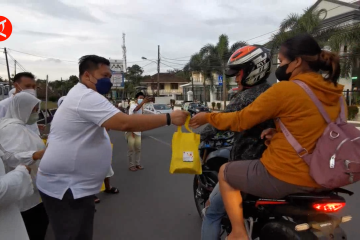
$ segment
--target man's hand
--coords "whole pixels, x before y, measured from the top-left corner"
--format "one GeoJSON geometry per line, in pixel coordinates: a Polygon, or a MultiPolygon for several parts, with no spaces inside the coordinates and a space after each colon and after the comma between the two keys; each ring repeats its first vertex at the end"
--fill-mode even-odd
{"type": "Polygon", "coordinates": [[[45,149],[43,150],[38,151],[33,154],[33,160],[35,161],[40,160],[43,156],[45,152],[45,149]]]}
{"type": "Polygon", "coordinates": [[[263,138],[267,139],[265,141],[265,145],[267,146],[269,145],[271,140],[276,133],[277,133],[276,129],[272,128],[267,128],[269,129],[265,129],[261,134],[261,139],[265,139],[263,138]]]}
{"type": "Polygon", "coordinates": [[[145,99],[144,97],[143,104],[145,104],[151,102],[152,98],[148,97],[146,97],[145,99]]]}
{"type": "Polygon", "coordinates": [[[31,168],[29,166],[23,165],[24,166],[25,166],[29,173],[30,175],[31,173],[31,168]]]}
{"type": "Polygon", "coordinates": [[[178,110],[174,111],[170,114],[171,119],[171,123],[177,126],[181,126],[185,124],[186,120],[189,115],[189,112],[185,111],[178,110]]]}
{"type": "Polygon", "coordinates": [[[189,127],[190,125],[190,127],[195,129],[209,122],[207,122],[207,117],[206,117],[208,113],[201,112],[201,113],[196,114],[190,121],[189,127]]]}

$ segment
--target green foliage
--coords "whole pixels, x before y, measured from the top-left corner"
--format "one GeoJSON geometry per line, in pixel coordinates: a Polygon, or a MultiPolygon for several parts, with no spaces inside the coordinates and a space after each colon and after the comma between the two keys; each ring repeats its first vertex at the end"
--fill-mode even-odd
{"type": "Polygon", "coordinates": [[[221,103],[219,102],[218,101],[217,106],[218,110],[222,109],[221,108],[221,103]]]}
{"type": "Polygon", "coordinates": [[[359,110],[357,106],[351,105],[353,106],[348,106],[348,120],[350,120],[354,119],[359,112],[359,110]]]}
{"type": "Polygon", "coordinates": [[[216,105],[216,103],[214,102],[210,103],[212,104],[213,111],[216,105]]]}
{"type": "Polygon", "coordinates": [[[53,102],[57,102],[59,99],[59,97],[57,96],[50,96],[49,99],[49,101],[53,102]]]}
{"type": "Polygon", "coordinates": [[[136,90],[135,87],[139,86],[143,77],[142,75],[144,71],[139,65],[135,64],[130,67],[127,68],[127,72],[125,75],[125,77],[127,80],[124,85],[125,91],[129,96],[133,96],[136,94],[136,90]]]}
{"type": "Polygon", "coordinates": [[[341,75],[343,77],[351,76],[352,71],[352,67],[358,59],[360,48],[358,39],[360,39],[360,24],[349,24],[343,25],[330,24],[327,26],[321,26],[322,20],[319,18],[320,12],[310,8],[304,10],[303,14],[291,14],[281,22],[279,32],[273,35],[271,41],[264,45],[271,49],[273,53],[276,53],[280,45],[287,39],[303,33],[307,33],[312,35],[317,40],[321,47],[328,46],[334,52],[340,53],[341,75]],[[340,50],[345,44],[349,51],[343,54],[340,50]]]}
{"type": "MultiPolygon", "coordinates": [[[[215,80],[212,73],[216,73],[222,75],[227,87],[230,80],[225,77],[225,72],[229,58],[234,51],[239,48],[247,45],[247,43],[243,41],[236,42],[230,46],[228,36],[224,34],[219,36],[218,41],[216,45],[211,44],[207,44],[201,48],[199,52],[195,54],[193,54],[189,62],[184,66],[183,70],[185,73],[189,72],[189,77],[192,71],[199,72],[203,75],[206,80],[210,82],[211,90],[215,80]]],[[[204,88],[204,96],[206,100],[206,81],[203,82],[204,88]]],[[[226,98],[225,93],[224,95],[224,101],[226,98]]]]}

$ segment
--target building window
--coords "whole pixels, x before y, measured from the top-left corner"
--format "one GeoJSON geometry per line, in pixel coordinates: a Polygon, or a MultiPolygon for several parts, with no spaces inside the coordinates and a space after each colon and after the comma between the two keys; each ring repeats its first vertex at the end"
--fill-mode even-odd
{"type": "Polygon", "coordinates": [[[171,83],[171,89],[173,90],[177,90],[178,88],[178,83],[171,83]]]}
{"type": "Polygon", "coordinates": [[[160,87],[159,85],[160,89],[160,90],[164,90],[164,83],[160,83],[160,87]]]}
{"type": "Polygon", "coordinates": [[[348,46],[346,44],[344,47],[344,53],[347,53],[348,49],[348,46]]]}

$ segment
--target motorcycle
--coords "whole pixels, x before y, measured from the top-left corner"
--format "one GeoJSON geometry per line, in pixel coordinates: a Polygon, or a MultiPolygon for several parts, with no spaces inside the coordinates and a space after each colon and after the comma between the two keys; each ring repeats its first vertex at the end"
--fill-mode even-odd
{"type": "MultiPolygon", "coordinates": [[[[250,239],[272,240],[291,239],[304,239],[308,240],[323,239],[339,239],[343,240],[347,239],[346,233],[341,229],[340,224],[351,221],[352,217],[348,216],[338,217],[330,214],[337,212],[346,206],[346,200],[339,194],[344,194],[353,195],[353,192],[340,188],[318,193],[296,194],[289,195],[282,199],[266,199],[251,195],[242,193],[243,201],[243,211],[246,229],[250,239]]],[[[225,163],[227,163],[230,156],[231,144],[227,144],[231,137],[216,137],[202,141],[199,148],[202,161],[202,175],[195,175],[193,183],[193,192],[197,210],[201,218],[203,217],[203,210],[210,194],[218,181],[218,173],[221,166],[225,163]]],[[[229,218],[225,215],[221,220],[222,234],[230,234],[231,230],[231,224],[229,218]]]]}

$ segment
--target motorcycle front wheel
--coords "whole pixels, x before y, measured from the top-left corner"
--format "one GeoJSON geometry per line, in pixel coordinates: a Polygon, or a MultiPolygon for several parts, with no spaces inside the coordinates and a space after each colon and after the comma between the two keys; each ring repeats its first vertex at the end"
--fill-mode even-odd
{"type": "Polygon", "coordinates": [[[198,175],[196,175],[194,176],[193,185],[193,190],[194,198],[197,210],[199,215],[202,220],[203,216],[202,211],[204,209],[206,201],[208,200],[208,198],[204,198],[204,194],[200,188],[199,189],[198,175]]]}

